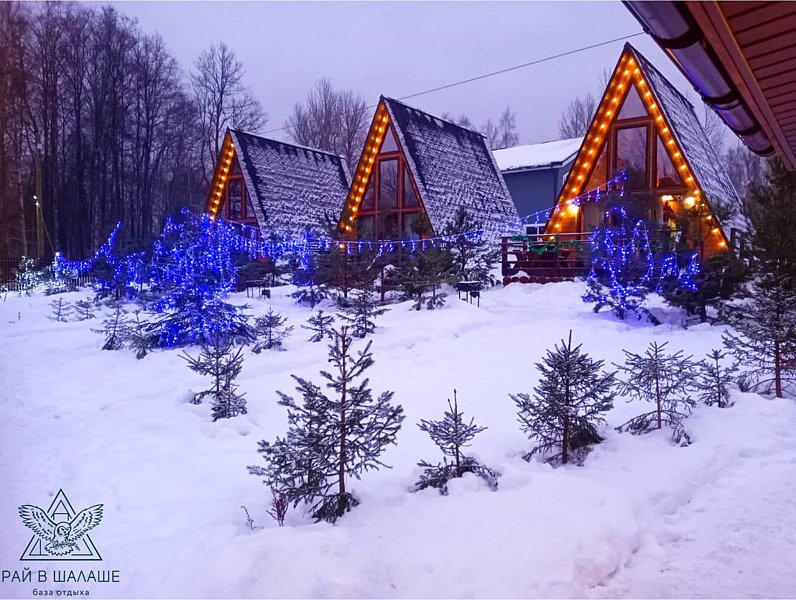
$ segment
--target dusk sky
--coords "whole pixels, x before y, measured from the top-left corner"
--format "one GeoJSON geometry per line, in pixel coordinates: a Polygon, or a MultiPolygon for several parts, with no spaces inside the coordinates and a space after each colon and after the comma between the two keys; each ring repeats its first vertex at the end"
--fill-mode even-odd
{"type": "MultiPolygon", "coordinates": [[[[282,127],[295,102],[302,99],[318,77],[329,76],[337,88],[351,88],[375,104],[380,93],[397,98],[449,83],[641,31],[641,27],[620,2],[195,2],[114,2],[119,11],[137,18],[144,32],[159,32],[186,72],[200,52],[213,42],[224,40],[247,67],[246,81],[270,114],[266,130],[282,127]]],[[[597,96],[603,70],[613,68],[624,42],[615,43],[468,84],[406,100],[410,104],[433,113],[466,114],[477,124],[497,115],[509,104],[516,112],[521,144],[556,139],[559,113],[571,98],[590,91],[597,96]]],[[[644,54],[695,104],[697,96],[676,68],[647,35],[639,35],[630,41],[644,54]]],[[[276,131],[268,135],[282,139],[285,133],[276,131]]]]}

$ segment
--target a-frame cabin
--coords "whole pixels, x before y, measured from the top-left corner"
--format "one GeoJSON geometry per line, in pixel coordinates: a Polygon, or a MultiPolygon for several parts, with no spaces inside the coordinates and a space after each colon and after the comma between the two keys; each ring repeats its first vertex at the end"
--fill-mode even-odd
{"type": "Polygon", "coordinates": [[[225,135],[204,210],[214,219],[221,218],[230,222],[259,227],[261,234],[289,237],[300,236],[308,228],[322,231],[322,222],[326,219],[336,222],[349,188],[350,179],[347,167],[342,157],[327,152],[270,139],[230,128],[225,135]]]}
{"type": "Polygon", "coordinates": [[[484,238],[495,239],[508,228],[515,227],[519,217],[498,167],[483,135],[409,106],[396,100],[382,96],[377,106],[359,162],[340,217],[338,228],[340,235],[348,239],[373,240],[421,239],[441,234],[461,206],[482,222],[484,238]]]}
{"type": "Polygon", "coordinates": [[[740,198],[688,100],[630,44],[626,44],[596,111],[573,166],[567,177],[545,231],[548,238],[553,234],[588,234],[605,220],[604,199],[608,188],[623,188],[625,194],[657,197],[649,219],[664,228],[675,229],[677,223],[687,223],[680,233],[687,244],[705,258],[728,250],[744,227],[740,214],[740,198]],[[720,223],[716,210],[720,207],[734,209],[737,216],[720,223]]]}

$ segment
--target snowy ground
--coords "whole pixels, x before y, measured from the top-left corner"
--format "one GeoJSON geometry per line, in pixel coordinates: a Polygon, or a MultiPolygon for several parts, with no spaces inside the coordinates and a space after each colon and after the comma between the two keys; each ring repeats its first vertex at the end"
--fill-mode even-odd
{"type": "MultiPolygon", "coordinates": [[[[9,296],[0,306],[0,482],[0,571],[42,567],[18,560],[31,535],[15,513],[20,504],[47,506],[61,487],[77,509],[104,502],[105,518],[90,535],[105,560],[82,567],[120,570],[121,583],[70,585],[100,597],[618,597],[796,597],[796,407],[793,400],[774,400],[737,392],[733,409],[698,408],[688,426],[696,443],[686,449],[672,446],[665,432],[637,438],[606,429],[607,440],[588,457],[585,467],[554,468],[520,460],[529,445],[519,429],[510,392],[530,391],[537,379],[533,363],[569,330],[592,356],[620,362],[623,348],[641,352],[652,339],[700,357],[720,344],[721,328],[704,325],[682,329],[680,312],[654,305],[664,324],[658,327],[594,313],[579,300],[582,283],[513,286],[484,293],[480,309],[452,298],[442,311],[415,313],[398,304],[382,317],[372,343],[376,364],[369,373],[375,390],[393,389],[407,416],[397,444],[384,455],[393,469],[367,475],[353,486],[363,503],[336,525],[313,524],[294,511],[280,530],[266,514],[266,489],[245,467],[260,462],[255,442],[284,433],[287,418],[274,390],[293,391],[291,373],[315,378],[325,364],[326,344],[310,344],[300,325],[310,314],[276,290],[271,304],[297,326],[285,352],[247,353],[240,385],[247,395],[249,415],[212,424],[209,406],[188,404],[189,390],[201,390],[202,378],[189,371],[177,351],[155,353],[138,362],[130,352],[101,352],[101,336],[90,331],[100,321],[59,323],[48,320],[50,298],[9,296]],[[467,478],[452,487],[450,496],[409,492],[418,459],[438,460],[435,446],[415,425],[422,418],[439,418],[455,386],[464,412],[490,428],[475,439],[472,452],[503,473],[496,493],[467,478]],[[241,505],[247,506],[258,527],[252,532],[246,527],[241,505]]],[[[0,582],[0,597],[31,597],[35,583],[0,582]]],[[[641,408],[619,401],[608,423],[618,425],[641,408]]],[[[266,312],[269,301],[253,301],[252,311],[266,312]]],[[[71,301],[87,294],[74,293],[62,297],[71,301]]]]}

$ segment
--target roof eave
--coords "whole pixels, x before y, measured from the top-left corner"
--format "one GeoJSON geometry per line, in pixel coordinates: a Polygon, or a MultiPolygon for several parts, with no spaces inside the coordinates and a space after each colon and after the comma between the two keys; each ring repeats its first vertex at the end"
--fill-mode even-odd
{"type": "Polygon", "coordinates": [[[657,2],[642,2],[635,0],[622,0],[627,8],[676,65],[704,100],[752,151],[762,156],[769,156],[776,152],[790,170],[796,168],[796,152],[789,143],[740,48],[730,27],[715,0],[703,1],[672,2],[668,0],[657,2]],[[719,97],[710,89],[708,82],[721,82],[731,91],[719,97]],[[735,117],[745,116],[753,126],[739,129],[735,117]],[[707,74],[703,80],[697,80],[692,73],[703,71],[707,74]]]}

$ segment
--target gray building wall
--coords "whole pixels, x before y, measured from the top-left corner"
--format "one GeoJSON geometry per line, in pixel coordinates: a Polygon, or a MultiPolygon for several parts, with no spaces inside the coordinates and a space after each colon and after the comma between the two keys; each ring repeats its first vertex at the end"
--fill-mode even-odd
{"type": "Polygon", "coordinates": [[[564,180],[572,165],[572,161],[567,164],[529,170],[522,170],[503,172],[503,176],[513,201],[522,219],[532,213],[549,209],[554,206],[564,180]]]}

